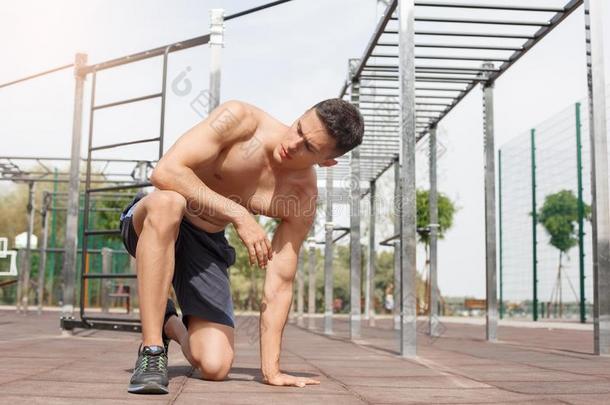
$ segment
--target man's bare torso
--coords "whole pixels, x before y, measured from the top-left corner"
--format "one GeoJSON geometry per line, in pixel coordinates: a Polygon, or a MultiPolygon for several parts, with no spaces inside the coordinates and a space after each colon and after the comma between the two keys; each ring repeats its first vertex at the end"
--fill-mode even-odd
{"type": "MultiPolygon", "coordinates": [[[[302,213],[303,209],[312,211],[315,207],[316,179],[314,167],[304,170],[282,170],[273,165],[272,152],[281,141],[287,126],[256,107],[251,106],[258,121],[257,129],[244,140],[238,141],[223,149],[213,161],[193,169],[196,175],[213,191],[238,203],[248,209],[250,213],[281,219],[302,213]],[[312,206],[303,207],[303,201],[308,201],[304,204],[312,206]]],[[[229,223],[220,221],[212,215],[203,218],[195,213],[193,209],[187,209],[186,218],[193,224],[208,232],[218,232],[225,228],[229,223]]]]}

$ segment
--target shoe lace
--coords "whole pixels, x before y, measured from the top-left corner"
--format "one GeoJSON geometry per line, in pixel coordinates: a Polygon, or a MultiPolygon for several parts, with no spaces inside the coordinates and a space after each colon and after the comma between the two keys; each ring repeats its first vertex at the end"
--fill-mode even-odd
{"type": "Polygon", "coordinates": [[[167,364],[167,360],[166,356],[162,355],[143,355],[143,357],[139,368],[140,372],[151,371],[165,371],[167,364]]]}

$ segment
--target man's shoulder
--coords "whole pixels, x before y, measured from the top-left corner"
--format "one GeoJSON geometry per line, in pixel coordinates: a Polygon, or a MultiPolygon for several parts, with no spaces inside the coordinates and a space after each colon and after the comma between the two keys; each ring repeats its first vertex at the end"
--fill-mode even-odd
{"type": "Polygon", "coordinates": [[[214,110],[210,116],[210,125],[217,133],[231,133],[250,134],[254,132],[260,123],[260,115],[257,108],[243,101],[231,99],[222,103],[214,110]]]}

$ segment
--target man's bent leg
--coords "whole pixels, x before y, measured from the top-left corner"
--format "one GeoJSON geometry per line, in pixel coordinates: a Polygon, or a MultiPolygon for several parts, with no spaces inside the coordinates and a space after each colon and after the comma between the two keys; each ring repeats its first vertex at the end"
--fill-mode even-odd
{"type": "Polygon", "coordinates": [[[138,237],[136,252],[136,260],[140,316],[142,327],[143,346],[162,345],[162,331],[164,314],[174,271],[175,253],[175,244],[186,205],[184,197],[177,193],[172,191],[155,190],[144,198],[136,205],[133,216],[133,225],[138,237]]]}
{"type": "Polygon", "coordinates": [[[199,369],[203,379],[219,381],[226,378],[232,365],[234,357],[234,328],[223,324],[207,321],[197,317],[189,315],[188,322],[189,344],[190,353],[195,367],[199,369]]]}

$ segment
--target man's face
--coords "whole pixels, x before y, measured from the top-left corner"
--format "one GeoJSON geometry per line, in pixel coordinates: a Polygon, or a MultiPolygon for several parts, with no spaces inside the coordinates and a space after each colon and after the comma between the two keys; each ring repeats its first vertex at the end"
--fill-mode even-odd
{"type": "Polygon", "coordinates": [[[315,111],[312,109],[305,112],[302,116],[298,118],[283,136],[280,143],[274,152],[275,159],[281,163],[282,167],[295,170],[308,168],[316,164],[323,166],[332,166],[338,162],[330,157],[334,155],[335,141],[327,132],[323,124],[318,117],[315,111]]]}

